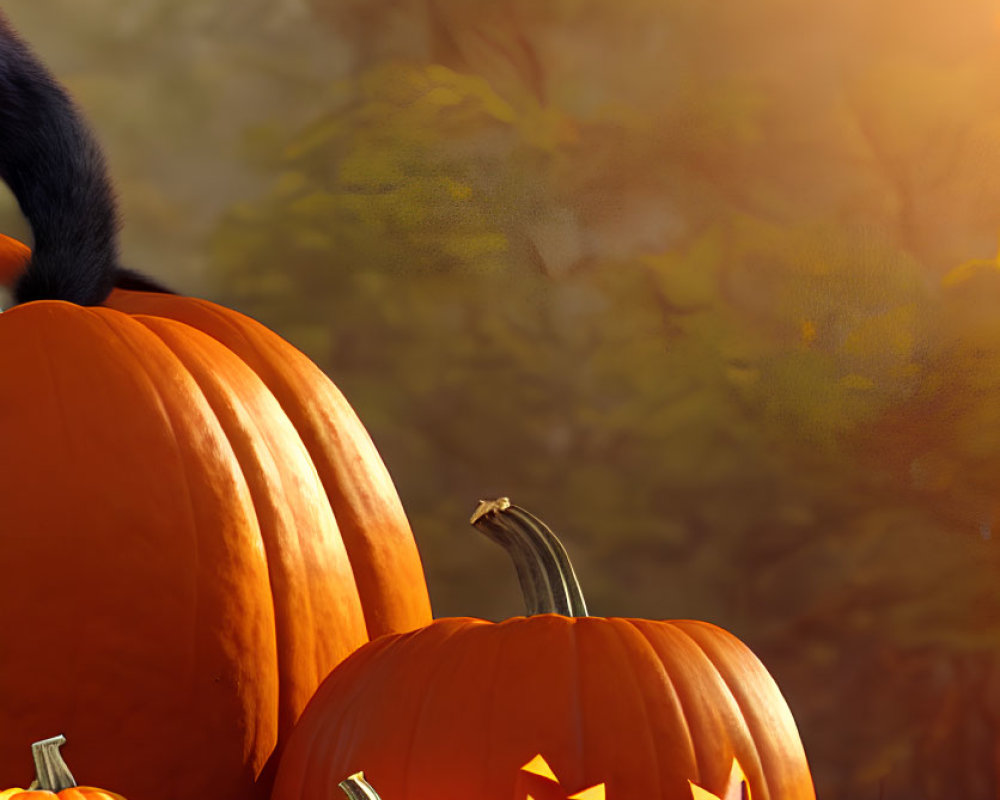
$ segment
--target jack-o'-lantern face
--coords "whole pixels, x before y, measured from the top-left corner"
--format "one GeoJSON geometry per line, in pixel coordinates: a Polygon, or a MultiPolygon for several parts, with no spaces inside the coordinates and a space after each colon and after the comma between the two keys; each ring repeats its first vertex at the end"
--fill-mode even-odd
{"type": "Polygon", "coordinates": [[[567,794],[567,790],[561,786],[558,778],[543,757],[539,754],[521,767],[515,791],[515,800],[606,800],[605,783],[598,784],[576,791],[572,794],[567,794]]]}
{"type": "Polygon", "coordinates": [[[716,795],[705,789],[689,781],[692,794],[692,800],[752,800],[748,782],[746,777],[737,759],[734,758],[728,782],[726,787],[721,795],[716,795]]]}

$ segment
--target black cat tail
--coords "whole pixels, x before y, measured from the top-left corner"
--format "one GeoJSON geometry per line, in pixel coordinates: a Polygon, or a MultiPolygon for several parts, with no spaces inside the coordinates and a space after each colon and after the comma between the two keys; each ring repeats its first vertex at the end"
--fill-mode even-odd
{"type": "Polygon", "coordinates": [[[115,284],[118,263],[117,236],[118,223],[115,200],[101,150],[70,98],[17,34],[0,11],[0,178],[9,186],[33,232],[32,260],[13,291],[17,303],[40,299],[60,299],[86,306],[102,303],[115,284]]]}

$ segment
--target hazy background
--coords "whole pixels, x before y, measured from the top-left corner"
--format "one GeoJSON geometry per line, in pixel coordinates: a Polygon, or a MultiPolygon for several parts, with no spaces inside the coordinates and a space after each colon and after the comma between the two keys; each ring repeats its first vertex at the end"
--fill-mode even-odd
{"type": "MultiPolygon", "coordinates": [[[[1000,31],[996,2],[760,0],[547,0],[7,0],[2,7],[78,99],[105,143],[122,202],[126,261],[189,293],[207,296],[256,316],[310,353],[348,395],[372,434],[396,481],[421,546],[436,613],[500,618],[521,612],[514,575],[503,554],[466,524],[478,498],[506,494],[547,520],[568,545],[595,614],[709,619],[736,633],[758,653],[781,685],[798,721],[822,799],[835,800],[991,799],[1000,795],[1000,603],[997,501],[1000,496],[1000,31]]],[[[27,235],[8,195],[0,205],[0,231],[27,235]]]]}

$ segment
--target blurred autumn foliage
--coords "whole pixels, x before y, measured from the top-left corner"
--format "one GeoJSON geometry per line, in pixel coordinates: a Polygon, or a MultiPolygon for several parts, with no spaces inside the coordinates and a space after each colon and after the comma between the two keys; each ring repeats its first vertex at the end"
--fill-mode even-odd
{"type": "Polygon", "coordinates": [[[504,617],[520,611],[510,567],[465,525],[476,499],[507,493],[562,533],[596,614],[714,620],[750,643],[778,680],[798,721],[822,799],[992,799],[1000,795],[1000,554],[995,536],[1000,488],[1000,31],[994,2],[760,0],[695,4],[684,0],[288,0],[234,4],[202,0],[9,0],[4,8],[75,92],[107,142],[122,194],[130,261],[174,284],[243,309],[284,333],[324,365],[359,410],[397,481],[424,555],[436,613],[504,617]]]}

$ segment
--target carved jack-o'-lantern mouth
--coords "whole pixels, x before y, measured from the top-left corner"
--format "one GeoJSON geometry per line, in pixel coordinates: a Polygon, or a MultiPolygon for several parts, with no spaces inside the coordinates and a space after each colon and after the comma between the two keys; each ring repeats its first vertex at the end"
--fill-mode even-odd
{"type": "Polygon", "coordinates": [[[559,779],[540,753],[521,767],[520,777],[515,794],[515,800],[605,800],[606,795],[604,782],[567,795],[561,786],[559,779]]]}
{"type": "MultiPolygon", "coordinates": [[[[556,775],[542,755],[538,754],[521,767],[515,790],[514,800],[606,800],[606,788],[604,783],[597,784],[567,796],[556,775]]],[[[720,796],[696,785],[693,781],[688,780],[693,800],[752,800],[748,781],[738,761],[734,757],[727,785],[720,796]]],[[[340,787],[349,800],[380,800],[379,796],[365,780],[363,773],[358,772],[340,783],[340,787]]]]}

